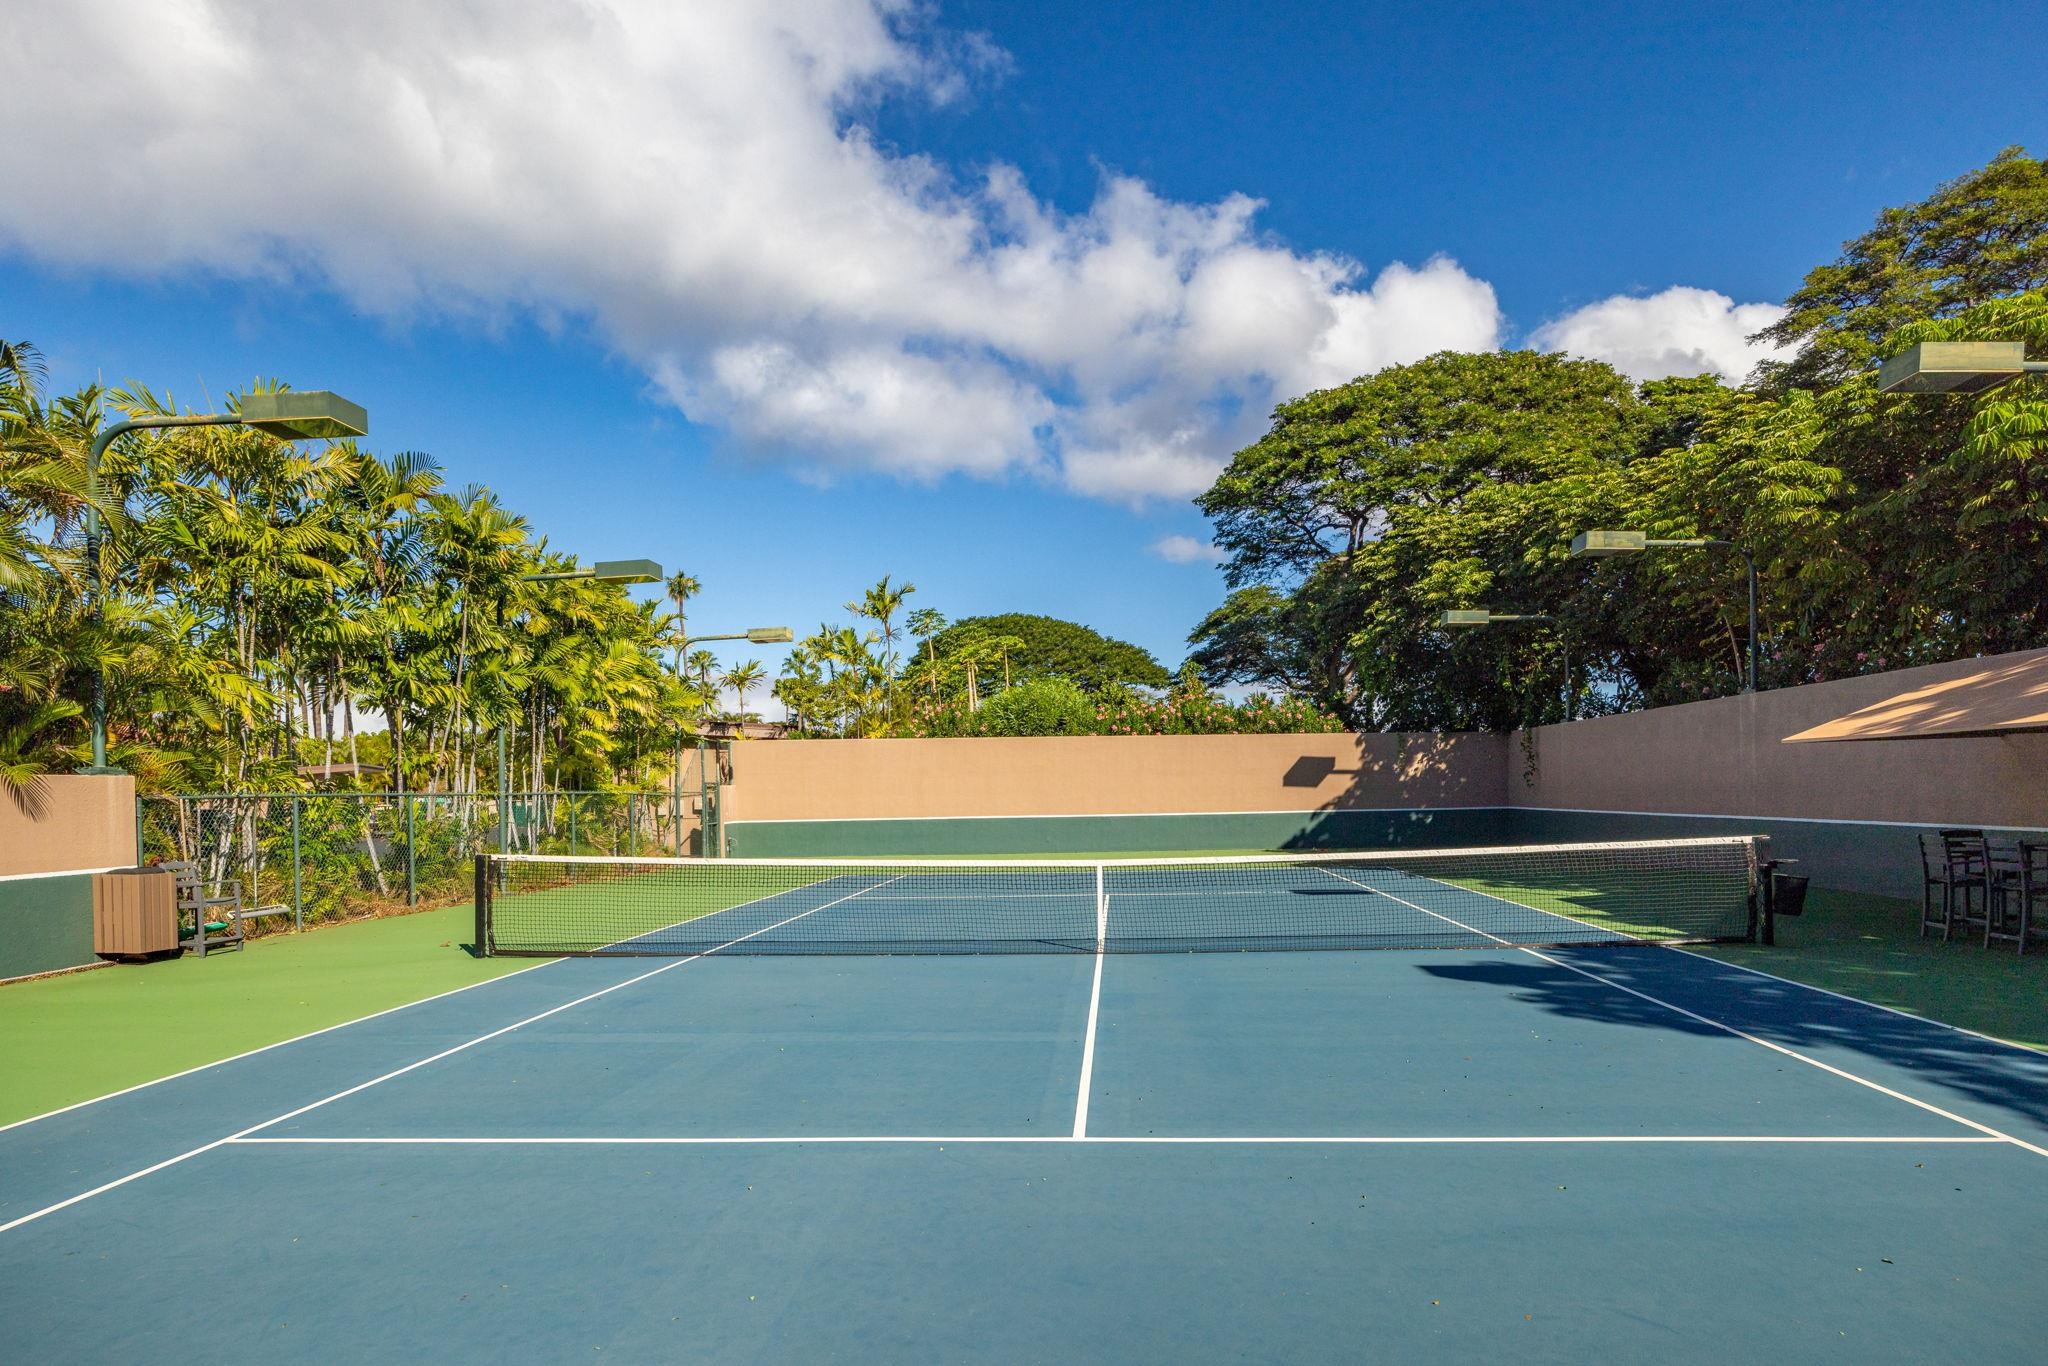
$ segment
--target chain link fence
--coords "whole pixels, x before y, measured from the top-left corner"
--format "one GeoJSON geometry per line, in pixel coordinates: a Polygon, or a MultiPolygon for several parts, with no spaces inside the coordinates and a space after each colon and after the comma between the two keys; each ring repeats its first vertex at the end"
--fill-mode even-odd
{"type": "MultiPolygon", "coordinates": [[[[238,885],[245,907],[289,907],[293,926],[466,901],[471,896],[474,855],[490,851],[629,855],[717,853],[704,847],[707,827],[716,835],[715,801],[698,791],[610,792],[551,790],[507,793],[237,793],[138,797],[137,842],[143,860],[186,860],[198,865],[212,895],[238,885]]],[[[283,922],[281,913],[252,922],[251,929],[283,922]]]]}

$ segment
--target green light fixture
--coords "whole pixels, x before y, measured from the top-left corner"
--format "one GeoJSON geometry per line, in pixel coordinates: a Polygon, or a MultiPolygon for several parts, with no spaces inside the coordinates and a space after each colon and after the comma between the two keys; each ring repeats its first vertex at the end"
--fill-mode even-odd
{"type": "Polygon", "coordinates": [[[2027,362],[2022,341],[1921,342],[1882,362],[1878,374],[1878,387],[1882,392],[1912,394],[1981,393],[2028,374],[2048,372],[2048,362],[2027,362]]]}

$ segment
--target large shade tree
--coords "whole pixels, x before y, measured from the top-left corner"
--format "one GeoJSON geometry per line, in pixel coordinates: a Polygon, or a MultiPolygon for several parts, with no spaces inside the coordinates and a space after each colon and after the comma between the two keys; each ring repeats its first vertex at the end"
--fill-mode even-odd
{"type": "Polygon", "coordinates": [[[1766,686],[2048,644],[2048,503],[2037,468],[2048,420],[2038,377],[1976,399],[1927,400],[1878,393],[1869,364],[1913,340],[2017,338],[2046,355],[2041,284],[2048,279],[2048,181],[2041,165],[2014,150],[1915,205],[1889,210],[1835,262],[1811,273],[1767,338],[1805,348],[1738,389],[1707,379],[1667,379],[1635,387],[1599,363],[1526,353],[1430,357],[1281,405],[1266,436],[1241,452],[1198,503],[1215,521],[1230,595],[1190,638],[1205,677],[1276,685],[1313,699],[1358,727],[1498,726],[1553,719],[1574,702],[1583,711],[1656,704],[1729,692],[1740,679],[1745,591],[1736,555],[1665,551],[1591,565],[1564,557],[1576,530],[1622,526],[1663,538],[1713,537],[1750,547],[1761,570],[1766,686]],[[1454,633],[1431,625],[1443,609],[1477,607],[1552,615],[1551,625],[1454,633]]]}

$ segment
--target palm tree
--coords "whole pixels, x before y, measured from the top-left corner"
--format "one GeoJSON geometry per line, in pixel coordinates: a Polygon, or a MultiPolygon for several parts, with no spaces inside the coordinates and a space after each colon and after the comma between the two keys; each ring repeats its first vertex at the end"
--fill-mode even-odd
{"type": "Polygon", "coordinates": [[[406,791],[405,712],[398,683],[400,659],[410,650],[422,616],[418,604],[430,565],[428,542],[412,512],[441,487],[438,463],[420,452],[401,452],[387,458],[359,452],[337,497],[348,511],[349,530],[353,533],[352,557],[362,568],[361,612],[379,646],[380,671],[356,675],[372,683],[374,697],[383,709],[392,739],[394,778],[398,792],[406,791]]]}
{"type": "Polygon", "coordinates": [[[934,642],[934,638],[947,628],[947,620],[941,613],[932,609],[921,608],[910,611],[907,621],[908,630],[924,647],[927,656],[926,675],[929,690],[937,696],[938,665],[934,642]]]}
{"type": "Polygon", "coordinates": [[[783,702],[788,722],[799,732],[806,731],[815,713],[817,701],[823,685],[820,659],[813,647],[815,638],[811,638],[791,648],[784,657],[780,672],[781,676],[772,689],[773,695],[783,702]]]}
{"type": "Polygon", "coordinates": [[[699,693],[699,716],[708,714],[716,700],[714,677],[719,665],[716,655],[708,649],[700,649],[690,653],[684,661],[689,676],[695,684],[699,693]]]}
{"type": "Polygon", "coordinates": [[[899,634],[893,623],[894,617],[902,608],[907,597],[917,591],[914,584],[892,585],[886,574],[877,584],[866,590],[859,602],[845,604],[845,610],[858,617],[875,621],[879,628],[877,636],[884,649],[879,664],[884,673],[889,715],[894,718],[894,678],[897,662],[893,648],[899,634]]]}
{"type": "Polygon", "coordinates": [[[746,694],[754,686],[760,683],[765,676],[765,670],[759,660],[749,660],[727,669],[720,680],[721,687],[734,691],[736,698],[736,717],[743,722],[746,718],[746,694]]]}
{"type": "MultiPolygon", "coordinates": [[[[509,601],[515,595],[530,531],[524,519],[507,513],[490,490],[471,485],[457,495],[436,494],[428,500],[427,533],[441,567],[440,580],[461,590],[453,664],[453,697],[448,738],[453,747],[451,772],[467,773],[462,761],[464,739],[475,739],[464,728],[473,635],[480,637],[501,680],[507,665],[519,662],[507,658],[506,618],[509,601]],[[478,621],[480,606],[489,617],[478,621]]],[[[493,688],[499,695],[499,724],[505,724],[511,712],[501,688],[493,688]]],[[[476,709],[471,707],[469,717],[473,732],[476,709]]],[[[473,789],[479,784],[465,780],[463,787],[473,789]]]]}
{"type": "Polygon", "coordinates": [[[701,591],[700,580],[686,572],[678,571],[667,578],[664,585],[665,594],[675,606],[671,620],[671,643],[674,650],[673,668],[679,678],[681,673],[681,652],[687,640],[686,607],[688,601],[701,591]]]}

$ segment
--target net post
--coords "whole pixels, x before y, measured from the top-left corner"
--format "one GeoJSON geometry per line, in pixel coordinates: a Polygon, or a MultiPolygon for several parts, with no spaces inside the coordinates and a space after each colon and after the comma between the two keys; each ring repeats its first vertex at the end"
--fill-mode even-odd
{"type": "Polygon", "coordinates": [[[1765,835],[1753,838],[1751,852],[1750,942],[1774,946],[1775,932],[1772,895],[1774,861],[1770,856],[1770,840],[1765,835]]]}
{"type": "Polygon", "coordinates": [[[1108,903],[1105,878],[1106,866],[1098,862],[1095,866],[1096,900],[1096,952],[1098,957],[1106,951],[1106,938],[1108,903]]]}
{"type": "Polygon", "coordinates": [[[478,956],[491,956],[490,925],[491,860],[487,853],[477,853],[474,863],[474,947],[478,956]]]}

